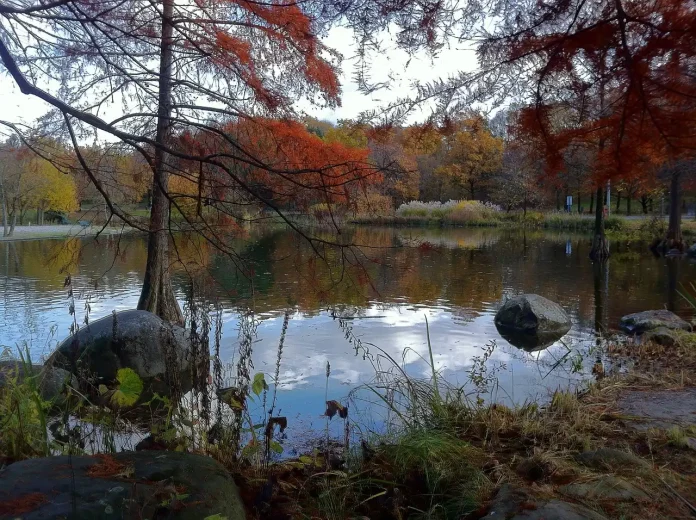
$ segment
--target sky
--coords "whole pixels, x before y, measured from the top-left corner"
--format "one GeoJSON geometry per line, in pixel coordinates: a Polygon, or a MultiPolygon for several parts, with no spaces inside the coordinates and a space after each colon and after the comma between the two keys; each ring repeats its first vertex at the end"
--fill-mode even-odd
{"type": "MultiPolygon", "coordinates": [[[[374,56],[371,62],[371,79],[374,83],[389,82],[388,88],[366,95],[358,91],[357,85],[353,80],[353,69],[356,62],[356,49],[353,43],[352,30],[342,27],[335,27],[324,39],[325,44],[343,54],[342,74],[340,78],[342,86],[342,105],[335,109],[319,109],[306,102],[299,102],[296,108],[320,119],[324,119],[334,122],[339,119],[353,118],[365,110],[376,109],[390,101],[409,94],[413,80],[434,80],[444,78],[463,70],[472,70],[476,64],[475,52],[465,43],[460,44],[454,43],[447,48],[443,48],[434,59],[422,52],[411,57],[405,52],[397,48],[390,34],[386,32],[382,35],[384,52],[374,56]]],[[[29,124],[45,113],[50,106],[36,98],[23,95],[7,74],[0,74],[0,119],[29,124]]],[[[422,112],[422,118],[427,117],[428,113],[422,112]]],[[[121,115],[115,112],[114,117],[121,115]]]]}

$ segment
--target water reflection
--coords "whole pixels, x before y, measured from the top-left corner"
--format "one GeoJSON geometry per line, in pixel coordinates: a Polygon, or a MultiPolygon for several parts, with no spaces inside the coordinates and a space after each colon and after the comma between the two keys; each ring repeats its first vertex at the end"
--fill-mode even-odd
{"type": "MultiPolygon", "coordinates": [[[[277,231],[255,234],[231,244],[239,254],[237,265],[194,237],[177,237],[178,260],[173,279],[179,299],[194,286],[198,295],[224,308],[222,355],[231,363],[237,350],[238,309],[253,308],[260,321],[253,356],[256,371],[275,372],[276,348],[286,308],[292,311],[281,368],[278,405],[284,414],[309,423],[322,420],[325,364],[331,361],[330,395],[336,398],[346,395],[350,389],[375,377],[373,368],[349,345],[334,313],[350,317],[351,333],[366,343],[378,346],[405,365],[410,373],[428,376],[425,316],[429,318],[435,365],[453,382],[465,383],[474,358],[490,340],[498,343],[489,363],[507,367],[499,373],[498,399],[519,402],[586,378],[594,359],[585,359],[595,343],[595,333],[615,328],[621,315],[653,308],[671,307],[681,314],[689,314],[676,291],[680,284],[692,280],[695,266],[681,259],[658,259],[622,244],[612,244],[613,256],[607,264],[592,264],[588,259],[590,239],[563,233],[528,232],[518,233],[488,229],[358,229],[346,231],[345,240],[364,245],[363,254],[348,258],[329,248],[322,251],[323,260],[291,232],[277,231]],[[561,304],[572,317],[573,327],[565,339],[533,354],[517,349],[499,336],[492,319],[505,298],[521,292],[537,293],[561,304]],[[572,366],[559,361],[570,357],[582,360],[572,366]]],[[[71,322],[63,281],[67,273],[72,274],[80,320],[89,304],[90,320],[136,305],[145,264],[146,242],[141,236],[56,241],[0,242],[0,345],[13,346],[26,340],[35,356],[52,351],[55,343],[66,335],[71,322]]]]}

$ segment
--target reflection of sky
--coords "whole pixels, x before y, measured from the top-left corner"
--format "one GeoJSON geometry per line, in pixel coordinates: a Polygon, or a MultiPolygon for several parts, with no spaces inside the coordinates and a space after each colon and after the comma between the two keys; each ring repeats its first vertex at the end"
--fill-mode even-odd
{"type": "MultiPolygon", "coordinates": [[[[512,346],[499,336],[493,323],[493,308],[468,322],[460,321],[446,305],[420,309],[404,305],[388,308],[373,304],[360,319],[349,320],[354,336],[362,341],[378,347],[403,366],[408,374],[429,379],[431,372],[427,361],[429,356],[425,320],[427,315],[435,366],[447,381],[459,385],[467,384],[473,358],[483,354],[483,345],[494,340],[497,345],[487,364],[489,370],[504,365],[498,372],[494,392],[495,399],[509,404],[537,398],[546,399],[551,391],[557,388],[566,388],[582,379],[582,374],[572,374],[569,361],[551,369],[568,350],[560,342],[538,353],[527,353],[512,346]]],[[[344,400],[351,389],[374,380],[375,374],[372,364],[355,351],[345,338],[338,321],[327,312],[311,318],[304,318],[298,314],[291,316],[284,345],[279,381],[278,404],[284,415],[308,419],[315,418],[321,414],[324,401],[326,361],[330,361],[331,371],[328,386],[329,399],[344,400]]],[[[275,370],[277,347],[283,321],[282,316],[264,320],[257,329],[258,341],[254,346],[253,356],[255,371],[265,372],[271,380],[275,370]]],[[[593,339],[573,329],[564,339],[565,343],[586,353],[593,339]]],[[[225,322],[223,348],[226,357],[236,350],[235,319],[225,322]]],[[[384,357],[381,368],[388,368],[390,364],[384,357]]],[[[586,359],[584,373],[592,360],[586,359]]],[[[379,351],[368,346],[374,354],[379,351]]]]}

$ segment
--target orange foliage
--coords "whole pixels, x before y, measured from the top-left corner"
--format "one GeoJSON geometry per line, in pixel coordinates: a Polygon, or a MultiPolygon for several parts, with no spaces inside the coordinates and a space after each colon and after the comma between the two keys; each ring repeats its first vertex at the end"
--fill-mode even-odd
{"type": "Polygon", "coordinates": [[[368,149],[351,147],[339,142],[328,142],[311,133],[300,123],[293,121],[258,118],[242,120],[227,127],[226,131],[235,137],[249,159],[249,165],[247,181],[266,188],[274,202],[292,202],[303,207],[317,200],[329,203],[349,203],[355,190],[360,186],[380,181],[379,172],[367,162],[368,149]]]}
{"type": "Polygon", "coordinates": [[[210,56],[210,64],[217,72],[239,78],[254,94],[257,100],[271,110],[290,102],[285,93],[277,88],[267,70],[271,65],[258,65],[261,57],[255,53],[256,48],[260,51],[266,44],[259,40],[259,35],[276,49],[276,57],[282,56],[291,67],[292,72],[300,75],[307,84],[323,93],[330,104],[340,104],[340,87],[336,67],[322,57],[322,51],[326,50],[312,30],[310,18],[305,14],[297,3],[284,0],[273,0],[269,2],[259,2],[248,0],[198,0],[199,7],[205,7],[209,4],[227,3],[236,5],[241,11],[241,21],[230,26],[224,19],[199,21],[195,40],[187,41],[185,45],[188,49],[195,46],[210,56]],[[229,27],[244,26],[254,31],[232,32],[229,27]]]}

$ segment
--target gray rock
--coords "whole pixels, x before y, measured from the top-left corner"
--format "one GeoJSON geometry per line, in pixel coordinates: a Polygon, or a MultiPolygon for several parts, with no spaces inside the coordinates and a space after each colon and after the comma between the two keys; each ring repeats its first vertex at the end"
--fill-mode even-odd
{"type": "Polygon", "coordinates": [[[633,454],[623,451],[611,448],[601,448],[596,450],[581,453],[576,457],[578,461],[586,466],[599,470],[625,470],[630,471],[634,469],[647,469],[651,467],[648,462],[633,454]]]}
{"type": "Polygon", "coordinates": [[[10,378],[20,384],[26,381],[29,376],[35,378],[36,383],[40,396],[46,401],[56,400],[63,390],[66,384],[70,384],[71,376],[70,372],[61,368],[41,365],[26,365],[17,360],[5,360],[0,362],[0,387],[5,386],[10,378]]]}
{"type": "Polygon", "coordinates": [[[537,502],[526,491],[514,488],[510,484],[505,484],[500,489],[491,505],[489,513],[485,518],[489,520],[607,520],[603,516],[582,506],[555,500],[537,502]]]}
{"type": "Polygon", "coordinates": [[[536,294],[524,294],[512,298],[505,303],[495,316],[495,324],[502,336],[514,345],[527,350],[538,350],[546,347],[567,333],[570,329],[572,324],[568,315],[560,305],[536,294]]]}
{"type": "Polygon", "coordinates": [[[648,499],[649,495],[641,489],[623,479],[609,475],[605,475],[591,481],[572,483],[561,488],[561,492],[571,497],[578,499],[603,500],[615,500],[632,501],[648,499]]]}
{"type": "Polygon", "coordinates": [[[620,322],[620,326],[624,331],[635,334],[641,334],[647,331],[663,328],[674,330],[679,330],[692,331],[691,325],[672,312],[667,310],[662,309],[660,310],[651,310],[627,315],[621,318],[620,322]]]}
{"type": "Polygon", "coordinates": [[[166,518],[174,520],[200,520],[216,514],[231,520],[241,520],[246,517],[238,489],[231,475],[218,463],[211,458],[192,454],[156,451],[134,453],[119,453],[104,459],[87,456],[61,456],[26,460],[9,465],[0,472],[0,504],[32,495],[35,501],[33,510],[12,516],[11,511],[9,518],[20,517],[24,520],[38,520],[64,518],[85,520],[135,518],[166,518]],[[73,515],[73,504],[77,513],[73,515]]]}
{"type": "MultiPolygon", "coordinates": [[[[81,378],[85,377],[94,378],[96,383],[109,385],[115,381],[118,370],[127,367],[135,371],[143,381],[145,387],[144,396],[154,392],[166,395],[169,391],[168,379],[174,374],[188,374],[190,359],[190,343],[183,328],[166,322],[150,312],[137,310],[130,310],[114,314],[91,323],[63,341],[46,363],[47,366],[56,367],[68,370],[81,378]]],[[[185,390],[191,387],[183,380],[185,390]]]]}
{"type": "Polygon", "coordinates": [[[557,500],[551,500],[540,505],[535,509],[528,509],[513,516],[510,520],[607,520],[604,516],[591,510],[586,507],[557,500]]]}
{"type": "Polygon", "coordinates": [[[638,430],[653,428],[669,429],[675,426],[687,428],[696,424],[696,388],[686,388],[682,390],[656,390],[640,391],[636,390],[623,392],[617,401],[616,405],[621,414],[631,418],[626,420],[628,424],[638,430]]]}

